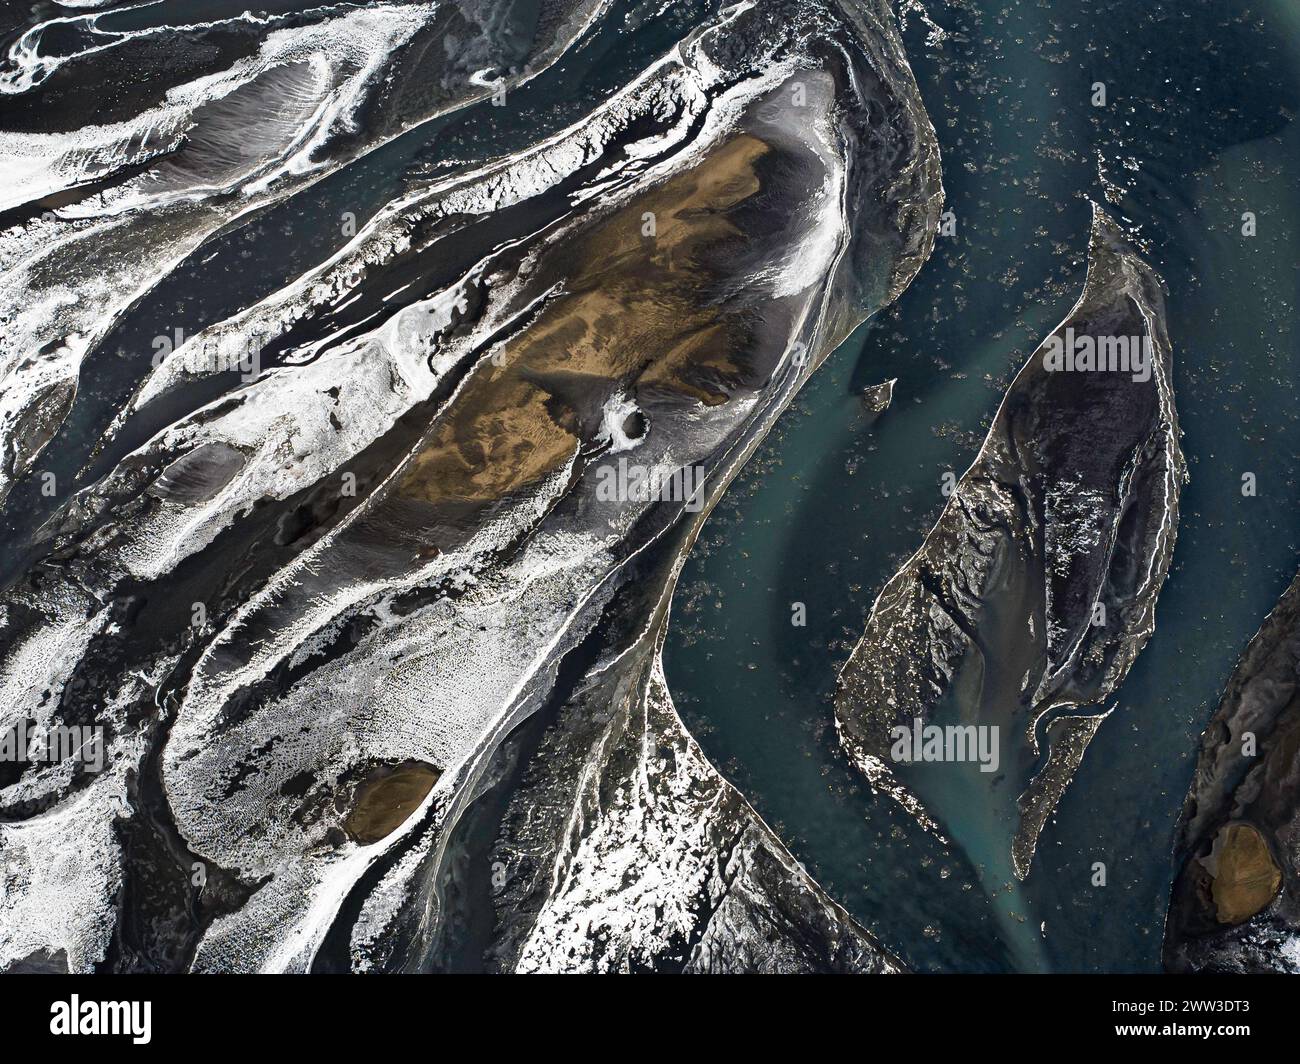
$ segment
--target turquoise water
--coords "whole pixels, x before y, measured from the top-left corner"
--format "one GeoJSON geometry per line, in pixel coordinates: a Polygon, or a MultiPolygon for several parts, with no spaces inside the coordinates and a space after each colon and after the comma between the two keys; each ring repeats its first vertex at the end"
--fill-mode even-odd
{"type": "Polygon", "coordinates": [[[1239,653],[1295,572],[1300,524],[1294,505],[1298,455],[1294,313],[1300,293],[1300,144],[1293,121],[1300,92],[1300,19],[1293,3],[1054,3],[934,6],[933,17],[950,35],[935,46],[914,18],[904,38],[943,152],[945,189],[958,223],[898,305],[852,336],[821,368],[709,520],[676,595],[666,670],[684,716],[708,752],[833,895],[915,967],[940,970],[1155,970],[1171,873],[1170,847],[1199,736],[1239,653]],[[1082,284],[1090,200],[1104,200],[1105,178],[1119,201],[1106,207],[1139,234],[1145,254],[1167,282],[1176,396],[1190,471],[1174,564],[1157,609],[1156,628],[1043,837],[1028,883],[1013,890],[977,815],[949,826],[951,849],[924,833],[890,800],[874,798],[837,749],[829,693],[878,590],[919,544],[940,511],[942,475],[968,467],[1013,372],[1076,300],[1082,284]],[[897,376],[893,406],[874,423],[859,398],[861,388],[897,376]],[[1091,886],[1093,863],[1106,864],[1107,886],[1091,886]],[[1256,214],[1256,236],[1240,233],[1245,210],[1256,214]],[[806,627],[790,623],[795,602],[806,604],[806,627]],[[1240,493],[1245,472],[1256,475],[1257,496],[1240,493]],[[1106,107],[1091,105],[1097,81],[1107,85],[1106,107]]]}

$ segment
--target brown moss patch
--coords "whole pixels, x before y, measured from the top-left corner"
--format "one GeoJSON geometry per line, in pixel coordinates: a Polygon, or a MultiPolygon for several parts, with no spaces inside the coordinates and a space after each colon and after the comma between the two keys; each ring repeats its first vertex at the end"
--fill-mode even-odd
{"type": "Polygon", "coordinates": [[[1219,922],[1226,925],[1240,924],[1254,916],[1270,904],[1280,889],[1281,875],[1265,841],[1254,827],[1248,824],[1230,824],[1221,829],[1214,843],[1214,866],[1211,892],[1219,922]]]}
{"type": "Polygon", "coordinates": [[[390,834],[405,822],[424,800],[440,776],[439,770],[424,762],[409,761],[396,765],[384,765],[377,768],[358,786],[354,803],[344,822],[344,828],[351,839],[363,845],[377,842],[390,834]]]}
{"type": "Polygon", "coordinates": [[[669,389],[711,405],[727,401],[727,384],[744,376],[734,357],[748,346],[744,321],[720,320],[717,308],[706,296],[712,278],[700,263],[701,253],[741,234],[726,212],[761,189],[754,165],[770,148],[755,137],[741,134],[721,146],[697,166],[649,190],[597,225],[566,254],[573,266],[564,291],[524,333],[510,342],[496,364],[479,365],[403,476],[398,491],[402,497],[435,503],[451,499],[486,503],[526,487],[564,466],[582,446],[576,421],[539,381],[552,373],[583,375],[669,389]],[[649,240],[640,235],[645,213],[656,215],[656,236],[649,240]]]}

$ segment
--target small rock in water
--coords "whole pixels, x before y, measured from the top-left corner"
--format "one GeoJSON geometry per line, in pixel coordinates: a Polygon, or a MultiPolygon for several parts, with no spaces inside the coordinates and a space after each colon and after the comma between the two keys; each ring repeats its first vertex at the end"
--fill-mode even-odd
{"type": "Polygon", "coordinates": [[[863,399],[869,413],[877,416],[890,406],[892,401],[894,385],[898,382],[896,377],[879,384],[865,389],[863,393],[863,399]]]}

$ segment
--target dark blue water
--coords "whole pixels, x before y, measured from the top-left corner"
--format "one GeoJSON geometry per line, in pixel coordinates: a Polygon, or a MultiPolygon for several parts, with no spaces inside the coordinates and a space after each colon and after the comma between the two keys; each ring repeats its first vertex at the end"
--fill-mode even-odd
{"type": "Polygon", "coordinates": [[[948,202],[959,222],[897,306],[851,338],[819,371],[711,517],[677,592],[666,669],[675,695],[704,748],[834,895],[912,965],[923,969],[1156,970],[1171,872],[1170,845],[1202,729],[1241,650],[1296,571],[1300,522],[1294,503],[1298,458],[1295,310],[1300,293],[1300,141],[1294,121],[1300,94],[1300,15],[1294,2],[1052,3],[931,5],[948,38],[932,47],[915,19],[904,38],[941,145],[948,202]],[[1044,334],[1064,316],[1081,291],[1091,201],[1104,202],[1108,186],[1115,200],[1106,209],[1139,234],[1143,251],[1167,283],[1176,395],[1190,470],[1174,563],[1157,610],[1155,634],[1120,691],[1074,782],[1045,831],[1027,884],[1010,890],[1002,869],[978,862],[991,843],[950,824],[951,851],[920,831],[890,800],[874,798],[838,751],[828,697],[880,586],[918,546],[942,508],[941,477],[968,467],[1010,378],[1044,334]],[[861,387],[897,376],[893,407],[873,424],[857,395],[861,387]],[[794,602],[807,605],[807,627],[790,624],[794,602]],[[1255,473],[1258,494],[1242,497],[1242,475],[1255,473]],[[1106,886],[1091,886],[1094,862],[1106,864],[1106,886]],[[1240,232],[1245,211],[1256,215],[1256,236],[1240,232]],[[1091,104],[1095,82],[1106,84],[1106,106],[1091,104]]]}

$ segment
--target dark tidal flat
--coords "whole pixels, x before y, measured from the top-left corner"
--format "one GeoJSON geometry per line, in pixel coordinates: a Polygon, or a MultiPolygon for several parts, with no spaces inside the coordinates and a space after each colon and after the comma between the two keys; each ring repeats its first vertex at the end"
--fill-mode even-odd
{"type": "Polygon", "coordinates": [[[451,0],[447,1],[44,0],[0,10],[0,973],[1300,973],[1300,439],[1295,312],[1300,296],[1300,10],[1292,0],[973,0],[451,0]]]}

